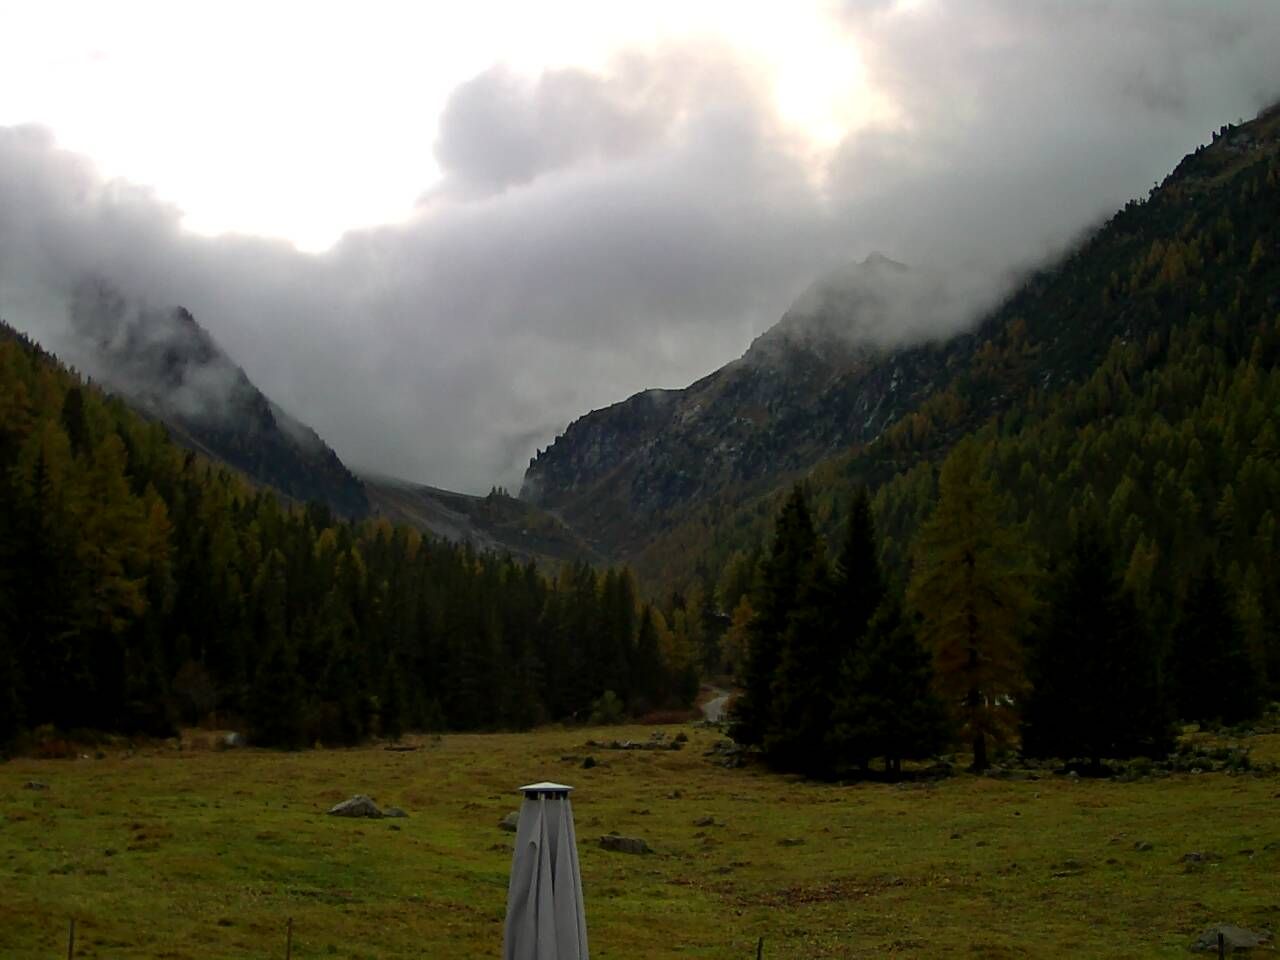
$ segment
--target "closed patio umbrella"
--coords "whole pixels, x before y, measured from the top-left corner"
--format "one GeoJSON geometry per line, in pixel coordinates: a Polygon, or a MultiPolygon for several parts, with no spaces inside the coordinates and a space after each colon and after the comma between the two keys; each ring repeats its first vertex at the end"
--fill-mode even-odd
{"type": "Polygon", "coordinates": [[[504,960],[589,960],[583,898],[572,811],[569,799],[570,786],[544,782],[519,788],[524,797],[520,813],[511,870],[504,941],[504,960]]]}

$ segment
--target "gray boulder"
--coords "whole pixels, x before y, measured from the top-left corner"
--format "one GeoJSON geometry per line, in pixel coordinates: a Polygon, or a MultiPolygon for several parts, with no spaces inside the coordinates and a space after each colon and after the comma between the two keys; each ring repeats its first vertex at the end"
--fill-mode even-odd
{"type": "Polygon", "coordinates": [[[625,837],[613,834],[600,837],[599,846],[604,850],[634,854],[648,854],[653,852],[645,840],[638,838],[625,837]]]}
{"type": "Polygon", "coordinates": [[[1189,948],[1194,952],[1216,952],[1218,948],[1218,938],[1221,933],[1226,952],[1231,953],[1248,951],[1255,948],[1268,946],[1272,939],[1270,931],[1265,930],[1257,932],[1233,925],[1228,924],[1213,927],[1205,931],[1189,948]]]}
{"type": "Polygon", "coordinates": [[[394,807],[389,807],[382,811],[382,815],[387,818],[408,818],[408,813],[401,808],[392,806],[394,807]]]}
{"type": "Polygon", "coordinates": [[[341,817],[378,819],[384,817],[383,813],[367,795],[356,795],[350,799],[337,804],[328,811],[328,815],[341,817]]]}
{"type": "Polygon", "coordinates": [[[518,811],[513,811],[499,821],[499,826],[502,830],[514,833],[517,833],[520,815],[518,811]]]}

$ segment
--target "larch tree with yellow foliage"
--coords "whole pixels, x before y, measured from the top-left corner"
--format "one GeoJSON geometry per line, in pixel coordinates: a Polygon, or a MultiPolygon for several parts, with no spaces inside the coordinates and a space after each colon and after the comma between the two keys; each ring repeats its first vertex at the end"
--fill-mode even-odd
{"type": "Polygon", "coordinates": [[[933,655],[938,693],[955,715],[961,735],[973,745],[973,768],[978,772],[989,767],[989,747],[1007,744],[1017,729],[1017,706],[1026,689],[1021,641],[1035,608],[1029,552],[1016,529],[1001,522],[999,500],[983,469],[980,446],[974,439],[959,442],[942,466],[937,507],[914,542],[912,572],[907,597],[910,608],[919,616],[919,639],[933,655]]]}

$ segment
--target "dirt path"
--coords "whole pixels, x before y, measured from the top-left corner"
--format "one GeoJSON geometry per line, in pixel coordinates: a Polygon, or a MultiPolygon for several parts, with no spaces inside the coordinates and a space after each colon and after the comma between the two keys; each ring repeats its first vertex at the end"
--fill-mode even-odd
{"type": "Polygon", "coordinates": [[[717,687],[712,687],[713,697],[702,704],[704,719],[709,722],[719,722],[725,719],[725,709],[731,692],[717,687]]]}

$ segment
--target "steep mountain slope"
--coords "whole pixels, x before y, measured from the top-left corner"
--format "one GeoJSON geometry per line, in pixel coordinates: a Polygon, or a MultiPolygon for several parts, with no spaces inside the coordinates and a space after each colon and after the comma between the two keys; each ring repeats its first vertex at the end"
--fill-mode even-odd
{"type": "Polygon", "coordinates": [[[1235,310],[1266,311],[1276,307],[1274,222],[1280,113],[1273,109],[1249,124],[1221,129],[1211,144],[1186,157],[1147,202],[1131,203],[1067,257],[1032,276],[969,332],[947,340],[888,350],[856,345],[861,301],[824,300],[823,322],[803,325],[818,336],[796,339],[793,315],[756,342],[746,356],[683,391],[641,395],[578,420],[530,465],[523,495],[555,509],[580,533],[612,556],[634,561],[653,581],[678,582],[701,564],[714,568],[726,553],[711,544],[744,543],[767,510],[757,498],[836,455],[826,472],[878,485],[919,461],[937,458],[964,432],[1086,378],[1099,366],[1115,339],[1134,340],[1175,327],[1195,311],[1235,305],[1235,310]],[[767,345],[771,363],[750,362],[767,345]]]}
{"type": "MultiPolygon", "coordinates": [[[[1245,594],[1264,595],[1258,583],[1273,583],[1280,596],[1280,568],[1266,558],[1274,554],[1274,504],[1280,501],[1275,442],[1276,335],[1280,297],[1280,110],[1271,109],[1252,122],[1218,131],[1212,144],[1188,155],[1146,202],[1132,202],[1071,255],[1030,279],[971,333],[942,346],[905,351],[909,355],[932,351],[947,358],[928,398],[876,437],[820,464],[806,474],[821,520],[831,532],[857,484],[877,489],[875,505],[889,566],[902,571],[910,538],[933,504],[936,464],[962,435],[977,434],[1016,514],[1047,548],[1060,540],[1071,518],[1090,514],[1114,530],[1121,555],[1145,554],[1146,572],[1174,585],[1207,556],[1216,555],[1245,594]],[[1258,544],[1239,536],[1246,528],[1257,534],[1258,544]]],[[[699,571],[715,572],[762,541],[780,497],[772,490],[765,495],[696,504],[631,559],[652,585],[684,583],[699,571]]]]}
{"type": "Polygon", "coordinates": [[[344,516],[357,517],[367,513],[370,507],[363,486],[315,432],[270,401],[185,309],[155,310],[135,307],[106,283],[91,281],[80,284],[71,309],[71,327],[87,354],[88,366],[104,384],[147,414],[165,423],[181,443],[230,464],[254,479],[298,501],[322,501],[344,516]]]}
{"type": "Polygon", "coordinates": [[[594,562],[600,559],[589,546],[553,516],[533,505],[496,490],[484,497],[459,493],[392,478],[364,475],[362,479],[374,512],[391,520],[457,543],[468,543],[476,549],[510,554],[525,560],[594,562]]]}
{"type": "Polygon", "coordinates": [[[607,553],[627,556],[686,506],[712,498],[724,491],[768,488],[780,475],[806,467],[856,441],[874,436],[915,402],[918,389],[932,375],[933,355],[899,357],[876,344],[885,330],[901,322],[904,303],[928,311],[936,288],[931,280],[878,254],[809,290],[777,325],[755,340],[744,356],[683,390],[649,390],[575,421],[555,443],[530,462],[521,495],[532,502],[560,512],[568,523],[607,553]]]}

